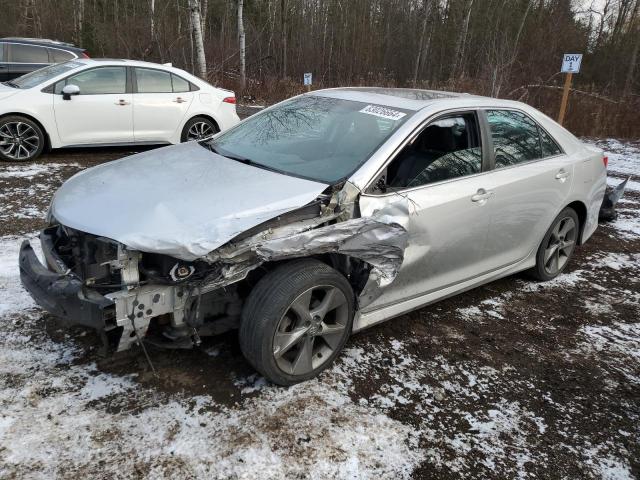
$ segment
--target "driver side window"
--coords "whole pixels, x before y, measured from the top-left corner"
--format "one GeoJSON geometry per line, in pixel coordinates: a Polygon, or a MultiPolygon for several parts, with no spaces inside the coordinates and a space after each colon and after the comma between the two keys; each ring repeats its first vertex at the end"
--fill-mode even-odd
{"type": "Polygon", "coordinates": [[[66,79],[57,82],[54,89],[54,93],[61,94],[65,85],[72,84],[77,85],[80,89],[80,95],[113,94],[122,94],[126,93],[126,67],[100,67],[81,72],[66,79]]]}
{"type": "Polygon", "coordinates": [[[436,120],[428,125],[413,141],[403,149],[387,168],[387,187],[392,189],[411,188],[482,172],[482,155],[479,130],[476,115],[472,113],[452,115],[436,120]]]}

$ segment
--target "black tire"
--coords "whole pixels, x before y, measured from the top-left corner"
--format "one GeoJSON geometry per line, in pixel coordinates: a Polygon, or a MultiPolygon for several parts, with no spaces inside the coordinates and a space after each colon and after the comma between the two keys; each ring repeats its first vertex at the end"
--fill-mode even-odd
{"type": "Polygon", "coordinates": [[[545,235],[538,249],[536,256],[536,266],[529,272],[533,277],[540,281],[549,281],[561,274],[568,264],[572,256],[579,237],[580,229],[580,223],[577,213],[572,208],[567,207],[555,218],[545,235]],[[571,225],[573,225],[572,230],[563,235],[558,236],[558,231],[571,225]],[[557,242],[557,246],[556,253],[551,257],[547,256],[557,242]],[[552,268],[555,262],[554,257],[558,258],[557,268],[552,268]],[[563,245],[569,245],[561,248],[559,247],[563,245]],[[567,244],[571,241],[571,245],[567,244]]]}
{"type": "Polygon", "coordinates": [[[181,134],[181,142],[194,141],[205,141],[212,135],[219,132],[220,130],[217,124],[213,121],[205,117],[198,116],[191,119],[186,123],[181,134]],[[197,136],[193,136],[194,133],[193,128],[201,133],[200,138],[196,138],[197,136]],[[206,131],[202,132],[200,130],[199,125],[206,126],[206,131]]]}
{"type": "MultiPolygon", "coordinates": [[[[256,370],[273,383],[284,386],[292,385],[315,377],[332,363],[341,351],[351,332],[354,312],[354,295],[350,285],[345,277],[334,269],[319,261],[311,259],[303,259],[285,263],[277,267],[262,278],[252,290],[243,309],[239,335],[241,349],[246,359],[256,370]],[[311,290],[310,296],[328,287],[336,295],[343,293],[346,303],[335,309],[336,313],[340,308],[340,314],[343,319],[340,324],[344,331],[324,335],[331,335],[332,351],[326,349],[329,345],[322,334],[316,331],[306,334],[299,343],[283,348],[283,352],[277,359],[276,335],[291,335],[290,331],[283,334],[282,326],[297,302],[311,290]],[[294,348],[298,347],[302,357],[302,347],[298,346],[307,340],[311,342],[310,359],[308,366],[312,369],[302,374],[292,373],[299,360],[291,361],[292,371],[285,371],[282,366],[286,354],[295,354],[294,348]],[[314,369],[313,361],[322,363],[314,369]]],[[[318,300],[311,300],[311,305],[318,300]]],[[[292,326],[292,331],[299,331],[292,326]]],[[[323,320],[322,325],[327,326],[323,320]]]]}
{"type": "Polygon", "coordinates": [[[42,152],[45,146],[46,138],[42,128],[36,123],[25,117],[17,115],[13,115],[4,117],[0,119],[0,160],[11,162],[23,162],[35,160],[42,152]]]}

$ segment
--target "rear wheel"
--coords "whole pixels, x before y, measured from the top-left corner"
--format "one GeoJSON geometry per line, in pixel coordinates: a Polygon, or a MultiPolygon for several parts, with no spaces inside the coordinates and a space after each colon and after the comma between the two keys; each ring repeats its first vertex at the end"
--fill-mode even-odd
{"type": "Polygon", "coordinates": [[[181,142],[196,141],[205,141],[211,139],[219,130],[218,126],[210,119],[203,117],[194,117],[186,123],[183,129],[181,137],[181,142]]]}
{"type": "Polygon", "coordinates": [[[532,271],[532,275],[539,280],[544,281],[550,280],[558,276],[566,267],[573,254],[578,238],[579,228],[579,220],[575,211],[571,208],[566,208],[558,215],[545,235],[537,253],[536,260],[536,265],[532,271]]]}
{"type": "Polygon", "coordinates": [[[0,159],[6,161],[22,162],[33,160],[39,156],[43,150],[45,142],[45,137],[41,128],[34,122],[26,117],[18,116],[9,116],[0,119],[0,159]]]}
{"type": "Polygon", "coordinates": [[[352,325],[354,302],[352,289],[344,276],[324,263],[314,260],[306,259],[291,262],[281,265],[261,279],[251,292],[244,308],[239,335],[240,344],[244,355],[254,368],[272,382],[281,385],[291,385],[315,377],[332,363],[342,349],[350,334],[352,325]]]}

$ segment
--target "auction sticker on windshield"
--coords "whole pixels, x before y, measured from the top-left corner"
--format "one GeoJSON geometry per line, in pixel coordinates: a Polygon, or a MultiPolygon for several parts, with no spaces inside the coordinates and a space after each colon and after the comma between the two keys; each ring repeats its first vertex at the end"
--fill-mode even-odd
{"type": "Polygon", "coordinates": [[[376,116],[383,118],[394,120],[398,120],[404,117],[406,113],[383,107],[375,105],[368,105],[359,111],[360,113],[364,113],[376,116]]]}

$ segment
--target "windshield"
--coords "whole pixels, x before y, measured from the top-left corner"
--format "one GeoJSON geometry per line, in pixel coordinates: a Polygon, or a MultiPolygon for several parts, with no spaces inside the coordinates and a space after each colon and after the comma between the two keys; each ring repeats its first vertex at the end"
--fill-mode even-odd
{"type": "Polygon", "coordinates": [[[325,183],[333,184],[349,176],[370,157],[373,152],[411,115],[412,111],[346,100],[316,96],[304,96],[289,100],[247,119],[236,127],[216,137],[209,145],[213,150],[222,155],[269,169],[325,183]]]}
{"type": "Polygon", "coordinates": [[[39,85],[59,75],[82,66],[84,64],[77,62],[70,61],[67,62],[55,64],[42,68],[15,79],[8,83],[12,86],[23,89],[31,88],[39,85]]]}

